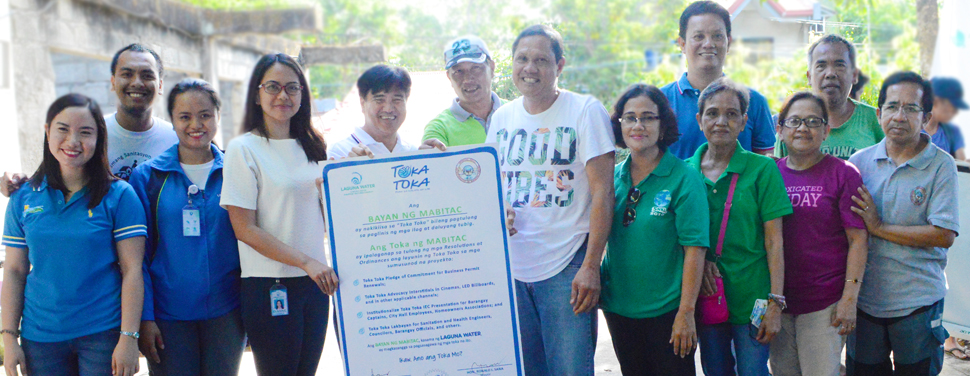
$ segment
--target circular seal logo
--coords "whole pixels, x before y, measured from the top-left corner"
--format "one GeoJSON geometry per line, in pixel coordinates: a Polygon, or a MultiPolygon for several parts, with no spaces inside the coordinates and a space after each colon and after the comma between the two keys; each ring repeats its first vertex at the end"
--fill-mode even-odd
{"type": "Polygon", "coordinates": [[[911,193],[911,200],[913,204],[917,206],[921,205],[925,202],[926,198],[926,189],[921,186],[917,186],[911,193]]]}
{"type": "Polygon", "coordinates": [[[481,168],[478,162],[471,158],[464,158],[457,163],[455,172],[457,177],[464,183],[471,183],[477,180],[480,176],[481,172],[481,168]]]}

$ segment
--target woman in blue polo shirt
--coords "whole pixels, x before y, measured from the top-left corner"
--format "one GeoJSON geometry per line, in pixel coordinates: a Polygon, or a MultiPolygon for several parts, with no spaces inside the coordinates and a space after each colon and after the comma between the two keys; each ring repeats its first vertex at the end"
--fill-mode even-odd
{"type": "Polygon", "coordinates": [[[189,78],[178,83],[169,91],[168,111],[180,143],[133,170],[130,182],[148,213],[149,234],[145,260],[145,308],[142,317],[140,345],[153,375],[185,374],[192,375],[237,375],[245,342],[245,337],[240,310],[240,266],[237,242],[226,210],[219,205],[219,197],[222,190],[223,153],[212,143],[219,125],[220,98],[208,82],[189,78]]]}
{"type": "Polygon", "coordinates": [[[7,209],[2,243],[6,248],[2,299],[2,332],[5,348],[4,357],[7,374],[16,374],[18,365],[21,372],[34,376],[51,375],[104,375],[131,376],[138,370],[137,338],[143,297],[142,262],[146,230],[144,210],[130,185],[111,175],[106,155],[106,128],[100,108],[92,99],[79,94],[71,94],[58,98],[50,107],[46,117],[43,161],[30,180],[11,196],[7,209]]]}
{"type": "Polygon", "coordinates": [[[694,350],[698,341],[694,313],[700,287],[705,253],[709,243],[708,202],[701,175],[669,151],[667,147],[679,139],[676,116],[662,92],[654,86],[634,84],[617,101],[611,119],[618,146],[630,149],[630,157],[615,168],[615,208],[607,253],[602,264],[602,292],[600,305],[604,313],[622,371],[626,375],[695,375],[694,350]]]}

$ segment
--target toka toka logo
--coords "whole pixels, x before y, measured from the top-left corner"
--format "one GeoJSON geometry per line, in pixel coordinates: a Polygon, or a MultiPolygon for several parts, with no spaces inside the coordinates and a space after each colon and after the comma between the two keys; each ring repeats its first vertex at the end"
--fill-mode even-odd
{"type": "Polygon", "coordinates": [[[457,177],[464,183],[471,183],[475,181],[480,177],[481,171],[480,164],[475,160],[471,158],[464,158],[457,163],[455,172],[457,177]]]}
{"type": "Polygon", "coordinates": [[[428,177],[426,176],[422,178],[420,175],[427,175],[429,171],[428,165],[424,165],[420,167],[405,165],[392,166],[392,177],[399,179],[394,181],[395,186],[395,190],[399,191],[404,190],[414,190],[422,188],[426,189],[430,182],[428,177]]]}
{"type": "Polygon", "coordinates": [[[362,180],[362,176],[359,173],[355,172],[352,175],[351,180],[352,184],[357,185],[359,185],[360,184],[362,180]]]}

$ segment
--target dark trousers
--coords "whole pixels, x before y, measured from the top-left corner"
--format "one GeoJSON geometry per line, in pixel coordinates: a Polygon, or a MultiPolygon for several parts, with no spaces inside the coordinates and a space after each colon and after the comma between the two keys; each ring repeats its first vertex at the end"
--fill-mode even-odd
{"type": "Polygon", "coordinates": [[[906,316],[890,318],[878,318],[870,315],[861,310],[857,311],[857,328],[847,337],[846,350],[846,368],[848,376],[881,376],[885,375],[906,376],[935,376],[941,372],[943,359],[943,345],[946,335],[942,325],[943,299],[931,305],[922,307],[906,316]]]}
{"type": "Polygon", "coordinates": [[[250,277],[243,278],[241,283],[242,317],[252,350],[258,375],[263,376],[274,376],[315,375],[322,352],[327,326],[329,303],[327,297],[309,277],[283,278],[272,278],[250,277]],[[270,288],[277,282],[286,287],[289,313],[284,316],[271,316],[270,288]]]}
{"type": "Polygon", "coordinates": [[[622,374],[626,376],[657,375],[675,375],[692,376],[696,375],[694,356],[696,350],[692,350],[688,356],[683,358],[674,354],[673,344],[669,343],[671,337],[673,324],[677,313],[677,309],[654,318],[635,319],[603,311],[613,343],[614,349],[621,367],[622,374]]]}
{"type": "Polygon", "coordinates": [[[168,376],[172,375],[193,376],[233,376],[238,375],[242,354],[245,347],[246,338],[243,326],[240,309],[236,309],[224,315],[210,320],[177,321],[156,320],[156,324],[159,328],[165,347],[158,349],[160,364],[149,360],[148,364],[151,376],[168,376]]]}

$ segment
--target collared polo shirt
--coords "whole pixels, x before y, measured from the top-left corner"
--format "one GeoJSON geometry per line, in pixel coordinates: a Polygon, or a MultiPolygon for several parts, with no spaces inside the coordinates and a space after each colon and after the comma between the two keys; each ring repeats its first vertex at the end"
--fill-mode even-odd
{"type": "MultiPolygon", "coordinates": [[[[928,144],[918,155],[898,166],[886,153],[886,139],[851,156],[850,161],[858,167],[865,185],[871,193],[877,210],[884,224],[907,226],[931,225],[959,232],[959,218],[956,168],[952,158],[930,142],[928,134],[920,134],[921,140],[928,144]]],[[[930,305],[943,298],[946,293],[946,278],[944,272],[947,262],[947,249],[938,247],[914,247],[902,245],[870,235],[868,259],[863,283],[860,290],[858,307],[872,316],[886,318],[906,316],[921,307],[930,305]]]]}
{"type": "Polygon", "coordinates": [[[91,195],[86,187],[65,202],[63,192],[50,188],[45,180],[37,188],[28,182],[12,195],[7,207],[2,244],[7,247],[26,249],[31,269],[26,278],[22,319],[22,337],[37,342],[59,342],[119,327],[121,322],[121,274],[119,270],[116,242],[133,237],[146,236],[145,214],[136,194],[128,183],[118,180],[112,183],[108,192],[96,207],[88,209],[91,195]]]}
{"type": "Polygon", "coordinates": [[[418,150],[418,146],[405,142],[398,133],[396,143],[393,150],[388,150],[384,144],[375,140],[365,131],[360,126],[353,130],[352,135],[329,146],[327,152],[327,156],[339,159],[347,157],[353,148],[357,146],[358,142],[353,138],[354,134],[360,141],[360,143],[370,149],[373,154],[378,155],[394,154],[418,150]]]}
{"type": "MultiPolygon", "coordinates": [[[[744,150],[739,143],[724,173],[714,182],[704,177],[708,197],[710,225],[710,247],[707,259],[713,260],[727,196],[732,179],[730,174],[739,174],[728,222],[721,257],[717,264],[722,275],[729,312],[729,322],[740,325],[749,322],[755,299],[766,299],[771,287],[765,243],[764,223],[791,214],[793,210],[783,179],[775,163],[771,158],[744,150]]],[[[701,171],[701,160],[708,147],[705,142],[687,162],[694,170],[701,171]]]]}
{"type": "Polygon", "coordinates": [[[638,214],[629,226],[623,226],[624,213],[629,205],[629,193],[632,185],[629,158],[615,168],[615,208],[607,253],[601,267],[602,283],[601,308],[605,311],[636,319],[656,317],[678,308],[680,302],[685,253],[684,246],[708,247],[709,243],[709,226],[707,196],[700,174],[670,152],[664,154],[654,171],[636,185],[641,194],[639,201],[632,206],[638,214]]]}
{"type": "Polygon", "coordinates": [[[426,125],[422,140],[437,139],[443,142],[447,146],[454,146],[480,144],[485,141],[486,133],[490,125],[492,116],[499,107],[505,103],[496,93],[492,92],[492,108],[487,119],[480,118],[462,108],[458,102],[458,98],[454,99],[451,106],[443,111],[426,125]]]}
{"type": "MultiPolygon", "coordinates": [[[[678,158],[685,159],[690,158],[699,147],[707,141],[696,119],[699,109],[698,104],[699,96],[703,88],[697,89],[693,88],[687,78],[687,72],[678,80],[659,89],[664,93],[676,115],[679,131],[681,135],[679,139],[668,147],[668,151],[673,152],[678,158]]],[[[745,150],[759,152],[773,149],[775,142],[775,131],[766,99],[758,92],[749,88],[750,96],[750,101],[747,112],[748,121],[738,137],[740,144],[745,150]]]]}

